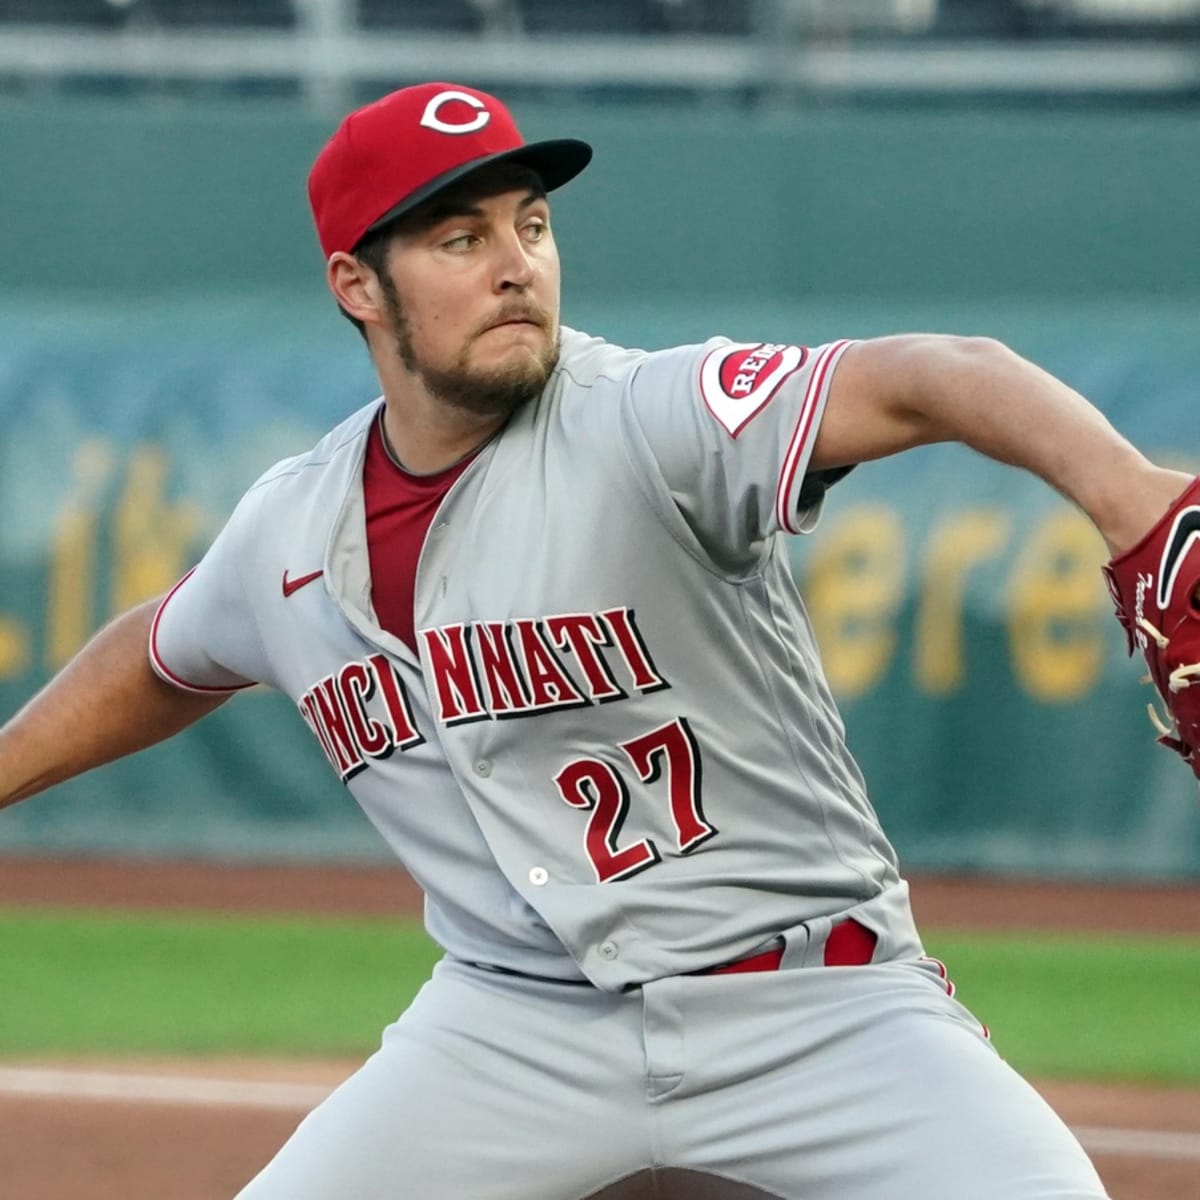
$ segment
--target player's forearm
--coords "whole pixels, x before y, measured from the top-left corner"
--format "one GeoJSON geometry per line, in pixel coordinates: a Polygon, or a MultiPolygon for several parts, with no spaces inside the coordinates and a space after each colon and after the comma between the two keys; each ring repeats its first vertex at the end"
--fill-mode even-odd
{"type": "Polygon", "coordinates": [[[163,740],[219,706],[226,697],[195,696],[162,682],[150,667],[147,649],[150,625],[157,605],[153,600],[126,613],[107,626],[39,693],[0,730],[0,808],[85,771],[163,740]]]}
{"type": "Polygon", "coordinates": [[[857,421],[857,429],[842,441],[857,439],[863,458],[878,457],[910,446],[941,441],[959,441],[998,461],[1030,470],[1078,505],[1092,519],[1115,553],[1135,542],[1190,481],[1186,475],[1156,467],[1119,434],[1099,411],[1069,386],[992,340],[920,336],[879,340],[853,348],[839,368],[834,388],[843,382],[851,392],[840,422],[857,421]]]}

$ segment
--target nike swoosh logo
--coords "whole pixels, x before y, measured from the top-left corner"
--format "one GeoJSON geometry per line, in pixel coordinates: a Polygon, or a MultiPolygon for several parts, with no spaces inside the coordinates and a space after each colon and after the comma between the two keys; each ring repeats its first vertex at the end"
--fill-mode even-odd
{"type": "Polygon", "coordinates": [[[323,570],[318,570],[295,579],[289,580],[287,571],[285,569],[282,580],[282,591],[285,598],[290,596],[303,587],[319,578],[323,575],[323,570]]]}
{"type": "Polygon", "coordinates": [[[1188,554],[1194,543],[1200,543],[1200,507],[1189,507],[1178,515],[1163,553],[1160,569],[1156,599],[1160,610],[1168,606],[1179,573],[1188,554]]]}

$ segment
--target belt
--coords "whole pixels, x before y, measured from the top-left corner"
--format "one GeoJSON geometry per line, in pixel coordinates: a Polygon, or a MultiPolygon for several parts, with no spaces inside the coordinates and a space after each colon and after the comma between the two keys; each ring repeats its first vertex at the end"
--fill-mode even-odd
{"type": "MultiPolygon", "coordinates": [[[[824,965],[828,967],[867,965],[871,962],[877,942],[876,934],[852,918],[833,924],[824,947],[824,965]]],[[[785,948],[780,946],[739,959],[695,972],[696,975],[717,975],[780,970],[785,948]]]]}

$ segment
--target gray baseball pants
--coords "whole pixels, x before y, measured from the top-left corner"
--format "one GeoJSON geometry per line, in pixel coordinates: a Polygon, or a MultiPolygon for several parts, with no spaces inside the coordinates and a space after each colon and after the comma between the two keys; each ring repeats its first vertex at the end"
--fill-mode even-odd
{"type": "Polygon", "coordinates": [[[937,968],[927,960],[749,974],[671,977],[622,994],[496,973],[446,959],[404,1015],[385,1031],[380,1050],[304,1121],[281,1151],[238,1200],[750,1200],[1102,1200],[1105,1190],[1079,1144],[1043,1100],[999,1057],[970,1013],[949,995],[937,968]]]}

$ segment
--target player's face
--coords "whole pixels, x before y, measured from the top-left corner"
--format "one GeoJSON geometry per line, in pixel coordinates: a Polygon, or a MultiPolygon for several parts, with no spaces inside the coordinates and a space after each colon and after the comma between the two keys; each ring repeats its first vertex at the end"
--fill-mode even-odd
{"type": "Polygon", "coordinates": [[[560,265],[549,223],[549,206],[536,177],[527,171],[508,168],[437,196],[402,225],[390,249],[385,287],[397,354],[407,370],[419,377],[429,392],[445,403],[483,415],[506,414],[539,394],[558,360],[560,265]]]}

